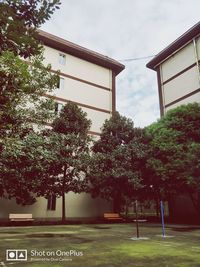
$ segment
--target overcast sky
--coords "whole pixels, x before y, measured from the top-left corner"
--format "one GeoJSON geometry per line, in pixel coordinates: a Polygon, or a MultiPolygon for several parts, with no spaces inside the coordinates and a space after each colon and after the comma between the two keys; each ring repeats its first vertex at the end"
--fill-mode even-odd
{"type": "Polygon", "coordinates": [[[63,38],[118,60],[126,66],[125,70],[117,76],[117,110],[122,114],[133,119],[135,126],[143,127],[150,124],[159,118],[159,104],[157,88],[156,72],[146,68],[146,64],[151,58],[140,60],[122,61],[126,59],[131,59],[155,55],[163,49],[187,30],[200,20],[200,0],[194,0],[122,0],[63,0],[59,10],[53,15],[50,21],[43,26],[42,29],[63,38]]]}

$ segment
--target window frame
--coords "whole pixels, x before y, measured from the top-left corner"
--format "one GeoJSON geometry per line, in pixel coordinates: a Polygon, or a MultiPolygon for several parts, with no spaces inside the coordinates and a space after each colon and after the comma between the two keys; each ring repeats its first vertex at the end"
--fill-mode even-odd
{"type": "Polygon", "coordinates": [[[60,90],[58,89],[63,90],[65,86],[65,78],[61,77],[60,76],[57,84],[57,89],[60,90]]]}
{"type": "Polygon", "coordinates": [[[60,65],[61,65],[65,66],[66,64],[66,55],[63,53],[59,53],[59,60],[58,60],[60,65]]]}
{"type": "Polygon", "coordinates": [[[56,102],[55,105],[55,114],[58,115],[62,109],[64,105],[62,103],[56,102]]]}

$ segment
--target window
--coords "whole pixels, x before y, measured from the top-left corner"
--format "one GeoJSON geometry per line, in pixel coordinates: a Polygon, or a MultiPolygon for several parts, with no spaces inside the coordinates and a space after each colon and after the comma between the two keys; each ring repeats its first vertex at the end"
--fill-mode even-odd
{"type": "Polygon", "coordinates": [[[65,79],[60,77],[57,84],[57,88],[60,89],[64,89],[65,79]]]}
{"type": "Polygon", "coordinates": [[[63,106],[63,104],[59,103],[55,103],[55,114],[59,114],[63,106]]]}
{"type": "Polygon", "coordinates": [[[59,53],[59,62],[61,65],[65,65],[66,63],[66,55],[61,53],[59,53]]]}
{"type": "Polygon", "coordinates": [[[47,210],[56,210],[56,196],[54,195],[52,195],[48,197],[47,204],[47,210]]]}

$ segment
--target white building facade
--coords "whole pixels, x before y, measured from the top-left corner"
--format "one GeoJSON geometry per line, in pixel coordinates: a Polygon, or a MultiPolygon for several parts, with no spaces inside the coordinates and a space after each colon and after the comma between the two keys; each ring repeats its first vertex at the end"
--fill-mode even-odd
{"type": "MultiPolygon", "coordinates": [[[[147,67],[157,72],[158,89],[159,95],[160,109],[161,117],[169,110],[181,105],[196,102],[200,103],[200,22],[199,22],[154,57],[147,65],[147,67]]],[[[169,207],[172,217],[177,218],[191,219],[196,217],[197,214],[189,197],[181,195],[172,199],[169,207]]]]}
{"type": "MultiPolygon", "coordinates": [[[[124,69],[124,65],[112,59],[90,50],[40,30],[39,33],[39,38],[44,47],[44,64],[51,64],[53,73],[60,69],[60,80],[58,87],[52,95],[45,95],[48,97],[54,98],[57,103],[58,112],[69,100],[77,104],[83,111],[87,113],[87,117],[93,122],[89,133],[94,137],[98,138],[100,134],[102,125],[107,118],[108,120],[116,108],[116,95],[115,80],[117,75],[124,69]]],[[[40,220],[56,220],[61,218],[62,214],[62,200],[59,198],[49,201],[44,198],[39,198],[35,204],[30,206],[19,206],[13,201],[1,199],[0,204],[3,209],[0,209],[0,219],[8,219],[10,213],[29,213],[33,214],[33,218],[40,220]]],[[[90,195],[85,193],[77,194],[71,192],[66,195],[66,218],[92,218],[102,216],[104,212],[112,210],[112,205],[101,199],[92,199],[90,195]]]]}
{"type": "Polygon", "coordinates": [[[195,25],[171,44],[163,50],[150,61],[147,65],[147,67],[157,72],[158,87],[160,103],[160,107],[161,115],[165,114],[168,110],[176,107],[180,105],[195,102],[200,102],[200,23],[198,23],[195,25]]]}

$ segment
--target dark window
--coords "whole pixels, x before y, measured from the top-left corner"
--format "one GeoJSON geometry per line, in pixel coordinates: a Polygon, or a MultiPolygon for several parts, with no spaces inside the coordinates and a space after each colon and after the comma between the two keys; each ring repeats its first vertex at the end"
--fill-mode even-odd
{"type": "Polygon", "coordinates": [[[52,195],[48,197],[47,204],[47,210],[56,210],[56,196],[54,195],[52,195]]]}
{"type": "Polygon", "coordinates": [[[56,115],[59,114],[63,106],[63,104],[59,103],[55,103],[55,113],[56,115]]]}
{"type": "Polygon", "coordinates": [[[59,77],[57,84],[57,89],[62,89],[63,90],[65,86],[65,79],[61,77],[59,77]]]}

